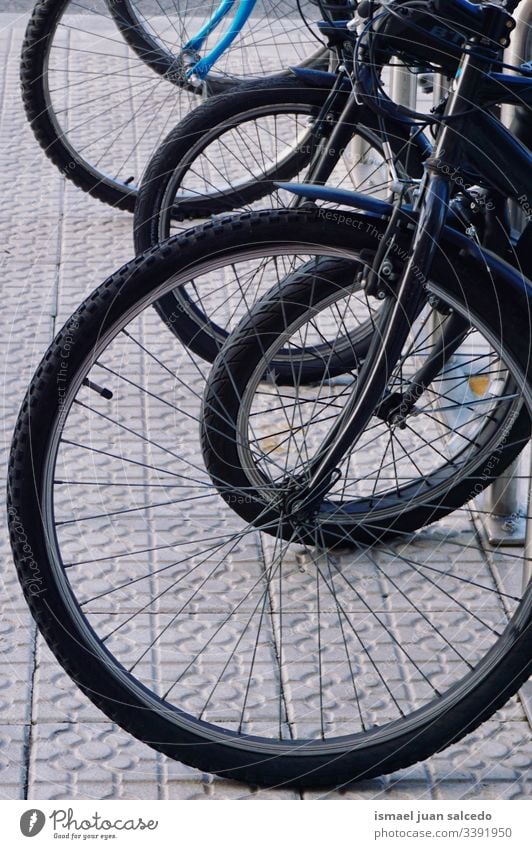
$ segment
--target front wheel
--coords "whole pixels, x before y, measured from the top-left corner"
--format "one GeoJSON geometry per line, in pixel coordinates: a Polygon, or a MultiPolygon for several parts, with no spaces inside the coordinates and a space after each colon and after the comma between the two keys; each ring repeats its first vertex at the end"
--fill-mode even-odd
{"type": "MultiPolygon", "coordinates": [[[[166,329],[150,306],[193,272],[199,282],[228,267],[231,255],[218,252],[221,233],[229,230],[233,254],[254,248],[264,256],[284,250],[285,255],[329,254],[358,261],[358,251],[369,245],[363,216],[353,216],[350,224],[327,226],[316,216],[291,212],[244,217],[239,227],[201,228],[122,268],[85,301],[58,336],[36,372],[16,425],[9,467],[10,531],[18,574],[33,615],[57,659],[91,700],[119,725],[159,751],[198,768],[254,784],[304,787],[338,785],[404,768],[462,738],[504,704],[526,678],[531,660],[531,588],[521,593],[521,558],[505,549],[486,555],[467,509],[419,534],[342,550],[312,548],[242,520],[213,485],[197,444],[207,366],[166,329]]],[[[451,253],[455,273],[438,277],[436,293],[470,322],[487,346],[486,366],[473,384],[481,401],[499,391],[491,372],[507,374],[528,414],[532,408],[529,362],[529,312],[525,290],[508,291],[481,268],[473,274],[451,253]]],[[[494,438],[493,447],[524,440],[519,420],[503,417],[510,429],[494,438]]],[[[284,428],[291,403],[304,410],[303,397],[279,392],[279,425],[284,428]]],[[[328,323],[317,321],[311,332],[331,340],[331,330],[341,317],[332,300],[328,323]]],[[[272,445],[257,443],[262,458],[269,449],[274,464],[279,444],[271,431],[272,445]]],[[[374,469],[375,454],[367,447],[359,468],[374,469]]],[[[465,384],[459,360],[445,378],[465,384]]],[[[245,499],[249,493],[235,488],[234,500],[245,499]]],[[[515,403],[498,395],[496,407],[515,403]]],[[[332,383],[328,395],[339,397],[339,387],[332,383]]]]}
{"type": "MultiPolygon", "coordinates": [[[[335,275],[333,257],[338,253],[336,223],[322,222],[322,235],[302,262],[302,247],[310,220],[302,216],[298,226],[291,225],[291,239],[266,247],[259,263],[262,269],[287,266],[294,269],[257,302],[229,338],[215,362],[206,390],[203,441],[206,465],[221,494],[241,517],[278,536],[296,537],[311,545],[341,547],[411,532],[436,520],[468,501],[494,481],[525,445],[530,433],[529,417],[522,406],[520,388],[500,360],[497,348],[471,320],[459,321],[460,333],[452,331],[458,323],[456,310],[426,307],[411,328],[383,398],[374,398],[374,415],[336,471],[336,481],[324,497],[316,501],[312,519],[296,520],[288,505],[296,499],[298,483],[311,479],[311,462],[352,394],[359,373],[352,342],[360,331],[363,296],[355,274],[335,275]],[[448,326],[456,342],[435,379],[409,405],[409,391],[448,326]],[[311,355],[318,380],[310,385],[303,368],[311,355]],[[276,367],[282,352],[283,374],[276,367]]],[[[343,270],[360,257],[370,263],[379,242],[377,231],[360,232],[357,226],[365,221],[356,215],[352,220],[355,233],[344,230],[343,270]]],[[[432,270],[431,286],[444,289],[451,272],[469,294],[472,277],[455,251],[440,252],[432,270]]],[[[246,250],[243,246],[233,251],[230,263],[243,262],[246,250]]],[[[380,333],[377,319],[372,333],[380,333]]]]}

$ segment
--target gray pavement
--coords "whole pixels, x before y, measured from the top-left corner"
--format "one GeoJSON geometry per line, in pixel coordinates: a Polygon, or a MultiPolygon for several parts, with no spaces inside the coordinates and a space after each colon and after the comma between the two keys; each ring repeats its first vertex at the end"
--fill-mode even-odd
{"type": "MultiPolygon", "coordinates": [[[[7,799],[225,799],[480,799],[525,798],[530,792],[531,730],[526,691],[511,700],[500,712],[460,743],[408,770],[338,791],[296,793],[289,791],[258,791],[236,783],[207,775],[164,758],[129,736],[95,709],[69,680],[38,635],[26,607],[14,571],[4,528],[0,538],[0,564],[3,598],[0,633],[0,797],[7,799]]],[[[0,212],[0,261],[2,293],[2,353],[3,425],[2,457],[6,460],[15,417],[28,380],[54,334],[78,303],[107,275],[131,255],[131,217],[96,202],[65,181],[40,150],[25,121],[18,91],[18,59],[25,18],[0,15],[0,171],[4,178],[0,212]]],[[[9,1],[8,9],[17,8],[17,0],[9,1]]],[[[439,557],[448,555],[440,544],[439,557]]]]}

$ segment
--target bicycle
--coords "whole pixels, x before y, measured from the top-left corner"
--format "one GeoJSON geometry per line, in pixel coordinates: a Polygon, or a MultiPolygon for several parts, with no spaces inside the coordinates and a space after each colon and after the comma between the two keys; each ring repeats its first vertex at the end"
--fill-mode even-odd
{"type": "Polygon", "coordinates": [[[147,160],[173,124],[187,113],[201,96],[227,89],[243,79],[283,70],[292,62],[323,63],[323,50],[317,55],[315,34],[305,23],[305,15],[315,9],[310,0],[299,0],[299,5],[288,0],[276,0],[270,5],[271,14],[252,15],[255,0],[239,0],[236,17],[218,43],[216,29],[228,19],[233,4],[227,0],[183,8],[172,0],[158,0],[157,5],[145,0],[38,0],[26,29],[21,58],[21,83],[26,114],[39,144],[62,173],[90,195],[117,208],[133,211],[139,178],[147,160]],[[216,70],[184,67],[183,56],[193,56],[189,43],[206,50],[203,59],[209,65],[216,60],[216,70]],[[189,80],[193,69],[194,85],[189,80]]]}
{"type": "MultiPolygon", "coordinates": [[[[532,395],[530,369],[530,289],[519,270],[447,222],[450,178],[435,166],[445,144],[448,164],[462,164],[455,146],[457,133],[496,193],[515,197],[515,179],[529,180],[528,153],[491,115],[469,123],[462,106],[494,60],[478,52],[475,34],[489,21],[493,38],[509,20],[504,11],[448,0],[442,7],[467,29],[467,50],[454,96],[448,102],[415,209],[391,208],[352,194],[353,206],[373,205],[373,213],[300,209],[259,212],[210,223],[167,242],[121,269],[84,302],[56,339],[34,377],[18,421],[10,460],[10,524],[16,563],[27,601],[56,657],[91,700],[128,731],[160,751],[197,767],[251,783],[305,787],[344,783],[403,768],[464,737],[516,693],[530,666],[530,587],[520,590],[521,557],[501,550],[486,558],[468,524],[468,503],[529,440],[532,395]],[[177,341],[149,307],[173,287],[238,273],[271,275],[272,289],[227,340],[209,376],[206,363],[177,341]],[[372,297],[381,305],[370,349],[360,362],[348,348],[359,321],[366,322],[372,297]],[[296,379],[307,358],[321,362],[321,378],[315,388],[296,379]],[[281,355],[289,358],[296,378],[284,389],[273,367],[281,355]],[[492,168],[491,151],[511,151],[504,170],[492,168]],[[202,427],[202,454],[190,448],[190,431],[202,427]],[[390,443],[391,432],[406,444],[396,461],[390,443]],[[467,412],[463,421],[452,423],[448,407],[467,412]],[[426,289],[413,274],[416,263],[426,278],[426,289]],[[418,534],[414,529],[438,520],[433,530],[418,534]],[[341,260],[344,279],[334,278],[337,260],[341,260]]],[[[525,94],[521,78],[487,78],[497,100],[525,94]]],[[[296,192],[335,198],[334,188],[302,186],[296,192]]],[[[454,209],[453,225],[467,208],[464,201],[454,209]]]]}

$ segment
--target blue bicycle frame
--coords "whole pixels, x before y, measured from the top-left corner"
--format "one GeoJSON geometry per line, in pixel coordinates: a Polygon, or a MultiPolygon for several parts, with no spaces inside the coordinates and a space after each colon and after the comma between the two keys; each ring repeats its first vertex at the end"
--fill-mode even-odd
{"type": "MultiPolygon", "coordinates": [[[[256,4],[256,0],[239,0],[235,15],[229,28],[221,38],[207,54],[196,62],[187,70],[186,75],[191,82],[198,84],[204,80],[213,66],[241,32],[256,4]]],[[[196,53],[201,49],[209,35],[218,27],[221,22],[229,13],[234,5],[234,0],[221,0],[220,4],[211,17],[195,36],[190,39],[183,47],[183,53],[192,52],[196,53]]]]}

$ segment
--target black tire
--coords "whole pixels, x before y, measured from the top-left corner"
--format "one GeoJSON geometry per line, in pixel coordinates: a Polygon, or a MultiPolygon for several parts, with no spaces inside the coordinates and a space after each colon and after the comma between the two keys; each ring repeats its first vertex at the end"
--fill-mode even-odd
{"type": "MultiPolygon", "coordinates": [[[[202,166],[198,162],[210,145],[224,135],[252,120],[286,114],[314,117],[324,105],[331,89],[307,85],[294,74],[246,83],[226,94],[211,98],[186,116],[168,135],[150,162],[144,174],[135,211],[134,232],[136,252],[142,252],[173,235],[170,222],[204,218],[234,210],[244,211],[257,200],[272,208],[283,204],[273,182],[294,179],[309,163],[320,141],[309,130],[308,141],[300,142],[294,153],[283,154],[281,161],[261,169],[259,160],[253,175],[238,181],[228,170],[228,165],[221,157],[214,176],[225,181],[223,190],[206,180],[202,188],[179,197],[178,192],[187,190],[184,184],[189,173],[193,176],[202,166]]],[[[423,152],[421,145],[409,144],[409,137],[402,125],[391,121],[387,125],[388,139],[399,167],[411,169],[412,176],[421,176],[423,152]]],[[[352,135],[364,141],[370,151],[382,154],[381,132],[375,114],[363,106],[352,114],[352,135]]],[[[329,177],[341,159],[344,151],[330,150],[329,177]]],[[[347,91],[336,100],[334,117],[338,118],[348,98],[347,91]]],[[[359,189],[364,193],[373,193],[371,175],[359,189]]],[[[244,159],[250,155],[243,145],[234,151],[244,159]]],[[[384,191],[382,184],[378,182],[378,190],[384,191]]],[[[330,184],[335,185],[335,174],[330,184]]]]}
{"type": "MultiPolygon", "coordinates": [[[[264,224],[264,241],[286,237],[287,226],[297,227],[302,215],[289,212],[248,216],[229,226],[209,226],[161,246],[157,251],[122,268],[87,299],[57,337],[36,372],[18,418],[10,456],[8,495],[11,539],[18,573],[28,604],[49,646],[72,679],[102,711],[133,735],[159,751],[198,768],[254,784],[304,787],[338,785],[404,768],[461,739],[500,708],[526,678],[530,669],[532,587],[519,599],[511,589],[505,595],[496,585],[484,586],[468,562],[445,563],[445,580],[454,586],[471,575],[479,601],[469,595],[456,626],[448,626],[439,646],[446,660],[455,631],[472,627],[472,641],[461,647],[469,666],[457,660],[452,668],[440,665],[435,649],[419,661],[430,676],[443,674],[443,690],[403,702],[407,712],[390,719],[379,701],[360,731],[352,734],[340,727],[297,732],[296,738],[272,738],[268,721],[241,735],[226,724],[237,707],[232,689],[220,698],[229,719],[202,721],[186,710],[198,691],[194,686],[187,696],[162,697],[153,678],[138,667],[132,672],[129,645],[145,644],[139,628],[127,633],[121,650],[112,641],[102,642],[108,619],[94,619],[87,596],[98,594],[97,616],[104,612],[105,589],[116,590],[117,581],[125,579],[124,616],[132,606],[126,590],[142,557],[121,559],[114,551],[110,561],[107,541],[130,540],[130,535],[117,525],[95,538],[88,525],[70,525],[86,507],[87,494],[100,513],[118,482],[112,462],[121,447],[128,457],[128,437],[138,425],[126,391],[133,383],[120,383],[121,391],[112,399],[95,385],[84,384],[94,416],[75,403],[84,381],[115,343],[124,354],[130,338],[120,331],[142,311],[143,345],[158,344],[164,332],[149,305],[183,270],[216,254],[221,234],[230,228],[235,247],[246,239],[259,242],[264,224]],[[71,432],[78,443],[101,417],[111,399],[115,416],[124,402],[125,443],[96,438],[99,466],[74,463],[70,469],[76,478],[66,500],[56,499],[57,488],[69,483],[56,477],[59,445],[71,432]],[[67,527],[75,527],[70,537],[83,567],[65,561],[57,537],[70,534],[67,527]],[[475,634],[485,601],[497,614],[481,642],[475,634]],[[88,486],[79,488],[84,468],[88,486]],[[98,468],[103,479],[94,492],[98,468]],[[90,559],[82,556],[86,542],[90,559]],[[60,527],[63,515],[68,526],[60,527]]],[[[500,341],[501,355],[512,363],[512,373],[530,409],[529,305],[524,288],[510,292],[496,276],[490,280],[481,265],[475,274],[467,274],[468,294],[478,327],[500,341]]],[[[245,580],[242,550],[245,540],[241,529],[236,536],[240,547],[206,598],[210,609],[228,601],[219,582],[231,576],[245,580]]],[[[448,276],[438,293],[457,308],[464,303],[464,292],[457,277],[448,276]]],[[[266,706],[268,678],[241,671],[233,683],[249,680],[266,706]]],[[[304,216],[306,245],[322,242],[322,221],[304,216]]],[[[336,225],[329,235],[338,248],[357,235],[353,227],[336,225]]],[[[162,340],[173,374],[178,366],[175,339],[162,340]]],[[[169,631],[169,661],[187,649],[182,631],[179,645],[169,631]]],[[[352,654],[359,682],[366,682],[364,654],[360,649],[352,654]]],[[[180,541],[188,534],[195,507],[179,516],[180,541]]],[[[171,428],[154,417],[157,434],[166,432],[174,446],[178,417],[171,428]]],[[[238,642],[232,650],[222,642],[222,663],[239,649],[239,663],[247,646],[238,642]]],[[[120,592],[108,610],[114,623],[123,610],[120,592]]],[[[302,702],[303,720],[321,707],[314,702],[302,702]]],[[[431,609],[425,594],[419,621],[426,621],[431,609]]],[[[305,575],[291,565],[289,579],[306,582],[305,575]]],[[[112,359],[116,371],[128,366],[127,358],[112,359]]],[[[182,458],[189,475],[190,486],[198,472],[182,458]]],[[[334,711],[338,700],[347,707],[340,690],[327,710],[334,711]]],[[[280,659],[264,643],[268,663],[280,659]]],[[[131,363],[136,381],[141,379],[136,356],[131,363]]],[[[326,587],[316,570],[307,579],[326,587]]],[[[506,564],[503,549],[497,555],[504,576],[506,564]]],[[[359,696],[374,705],[370,687],[359,696]]],[[[339,574],[350,575],[350,563],[345,559],[339,574]]],[[[314,658],[303,645],[306,669],[314,658]]],[[[388,605],[392,604],[393,585],[386,585],[388,605]]],[[[365,566],[360,591],[370,581],[365,566]]],[[[153,531],[152,519],[146,523],[146,540],[153,531]]],[[[397,670],[400,659],[392,652],[392,667],[397,670]]],[[[180,388],[187,389],[187,372],[183,372],[180,388]]],[[[210,513],[200,511],[201,528],[210,513]]],[[[446,605],[453,604],[453,594],[447,590],[446,605]]],[[[291,690],[281,689],[284,698],[291,698],[291,690]]],[[[208,502],[210,512],[222,502],[208,502]]],[[[359,560],[352,566],[360,575],[359,560]]],[[[274,707],[282,697],[275,692],[274,707]]],[[[187,402],[180,410],[187,416],[187,402]]],[[[338,671],[338,657],[331,657],[338,671]]]]}
{"type": "MultiPolygon", "coordinates": [[[[323,545],[330,547],[367,543],[396,534],[408,534],[447,515],[492,483],[523,449],[530,436],[530,418],[519,402],[519,393],[509,385],[503,392],[512,399],[477,414],[478,429],[465,440],[457,440],[456,453],[446,454],[434,434],[424,436],[419,420],[413,419],[421,444],[408,444],[410,424],[402,423],[399,430],[391,422],[381,421],[383,452],[381,466],[391,452],[395,480],[376,481],[372,494],[350,494],[348,489],[325,500],[308,526],[291,517],[286,505],[291,481],[310,478],[306,465],[309,461],[307,444],[321,444],[313,429],[323,437],[342,404],[342,394],[328,406],[320,398],[320,391],[330,397],[329,379],[357,368],[357,351],[349,349],[351,310],[339,329],[333,324],[328,343],[324,340],[317,351],[309,337],[308,329],[320,324],[320,313],[330,310],[337,300],[336,312],[343,313],[357,289],[348,275],[322,275],[312,282],[307,275],[293,275],[259,300],[230,336],[216,360],[206,388],[202,438],[206,466],[221,494],[246,522],[263,524],[274,534],[290,540],[295,534],[310,545],[316,544],[316,520],[323,545]],[[273,411],[271,431],[280,445],[273,449],[267,422],[268,405],[251,415],[254,391],[264,403],[264,380],[275,373],[275,385],[270,389],[273,411]],[[304,388],[301,404],[311,406],[307,425],[303,411],[291,422],[289,412],[298,404],[298,385],[304,388]],[[405,440],[409,449],[405,457],[414,470],[410,479],[395,461],[405,440]],[[434,455],[425,469],[416,463],[416,451],[426,455],[434,439],[434,455]],[[302,369],[307,349],[312,361],[312,377],[307,378],[302,369]],[[312,379],[326,382],[312,391],[309,399],[305,383],[312,379]],[[287,408],[284,439],[278,409],[286,402],[287,408]],[[279,373],[276,357],[282,348],[288,362],[279,373]],[[295,394],[286,400],[285,384],[295,386],[295,394]],[[260,446],[263,441],[269,445],[262,459],[260,446]],[[326,429],[321,428],[320,408],[325,417],[326,429]],[[290,358],[290,340],[294,337],[294,349],[290,358]],[[282,445],[287,445],[284,467],[282,445]],[[269,469],[273,455],[277,462],[269,469]]],[[[474,304],[472,278],[456,250],[448,249],[440,254],[432,270],[434,287],[444,289],[450,274],[456,277],[474,304]]],[[[367,259],[380,241],[375,233],[359,232],[355,215],[353,233],[343,229],[345,261],[359,250],[367,259]]],[[[322,221],[322,240],[314,233],[316,254],[322,267],[338,246],[337,222],[322,221]]],[[[408,384],[405,352],[397,374],[392,377],[391,395],[397,394],[396,407],[401,404],[401,387],[408,384]]],[[[291,235],[296,245],[310,239],[311,220],[302,217],[299,226],[291,225],[291,235]]],[[[450,406],[444,389],[431,389],[429,408],[450,406]]],[[[342,471],[344,478],[356,477],[357,447],[342,471]]],[[[420,350],[427,351],[427,330],[437,312],[428,313],[423,326],[420,350]]],[[[367,428],[374,433],[380,418],[376,414],[367,428]]],[[[450,425],[448,436],[459,436],[453,429],[450,425]]],[[[436,421],[434,411],[427,419],[436,421]]],[[[410,356],[423,356],[412,350],[410,356]]]]}
{"type": "MultiPolygon", "coordinates": [[[[150,163],[143,177],[134,219],[135,251],[141,253],[172,235],[172,223],[189,219],[204,218],[238,209],[245,209],[258,200],[261,206],[280,207],[290,199],[277,192],[273,183],[298,177],[304,181],[304,170],[308,165],[319,141],[310,131],[304,144],[300,138],[294,152],[281,141],[275,149],[280,159],[272,165],[257,152],[257,168],[244,166],[241,178],[234,175],[230,150],[237,150],[237,158],[246,154],[245,141],[260,136],[261,121],[266,122],[262,130],[268,139],[279,118],[285,136],[290,131],[298,132],[299,116],[315,116],[325,102],[330,91],[303,85],[297,77],[274,78],[243,86],[231,93],[210,99],[191,113],[171,132],[150,163]],[[210,150],[215,158],[213,182],[203,181],[204,154],[210,150]],[[194,190],[186,187],[189,175],[192,182],[201,181],[194,190]],[[216,176],[224,183],[223,189],[217,189],[216,176]],[[218,148],[218,140],[224,136],[227,140],[218,148]],[[243,146],[236,148],[241,134],[243,146]]],[[[226,328],[216,326],[194,300],[193,295],[183,289],[169,293],[155,305],[163,320],[171,324],[177,336],[207,361],[212,362],[226,338],[226,328]]],[[[384,161],[375,115],[361,106],[352,116],[352,134],[365,143],[361,150],[371,154],[359,186],[349,177],[349,164],[354,165],[355,177],[358,160],[347,155],[345,169],[342,150],[331,150],[329,186],[344,181],[363,192],[385,192],[384,161]]],[[[408,140],[403,127],[391,123],[389,140],[401,166],[420,169],[421,150],[414,148],[407,157],[408,140]]],[[[347,93],[335,103],[340,112],[347,99],[347,93]]]]}
{"type": "Polygon", "coordinates": [[[70,0],[38,0],[34,8],[26,29],[22,48],[20,72],[23,102],[28,120],[38,142],[54,165],[77,186],[94,197],[117,208],[133,212],[136,194],[136,188],[119,187],[93,168],[76,151],[69,143],[57,120],[49,100],[48,67],[49,53],[57,28],[70,0]]]}
{"type": "Polygon", "coordinates": [[[290,180],[309,163],[316,143],[313,139],[306,147],[284,157],[282,163],[276,163],[264,174],[257,167],[257,173],[236,187],[229,176],[224,174],[224,162],[220,163],[220,177],[225,177],[228,185],[222,192],[213,185],[212,190],[173,202],[167,199],[169,192],[177,192],[190,169],[194,174],[194,163],[208,145],[233,128],[256,116],[294,115],[315,116],[325,102],[330,90],[306,85],[294,76],[271,78],[242,85],[232,92],[211,98],[192,112],[170,132],[150,162],[143,176],[134,221],[135,248],[137,253],[148,249],[172,235],[169,219],[179,221],[204,218],[238,209],[270,195],[275,191],[274,180],[290,180]]]}
{"type": "MultiPolygon", "coordinates": [[[[309,163],[315,144],[284,157],[281,163],[276,162],[264,173],[258,168],[256,174],[237,186],[227,177],[227,187],[222,190],[213,185],[211,190],[175,200],[171,206],[164,199],[173,186],[177,192],[190,170],[194,173],[195,160],[213,140],[255,116],[281,114],[315,116],[326,101],[329,90],[307,86],[294,76],[271,78],[245,84],[231,92],[211,98],[188,115],[170,132],[150,162],[143,176],[135,216],[135,248],[137,252],[145,251],[172,235],[166,220],[168,213],[176,221],[199,218],[206,218],[246,206],[274,192],[274,180],[290,180],[309,163]]],[[[220,162],[220,178],[225,177],[224,162],[220,162]]],[[[242,156],[247,159],[247,151],[243,151],[242,156]]]]}

